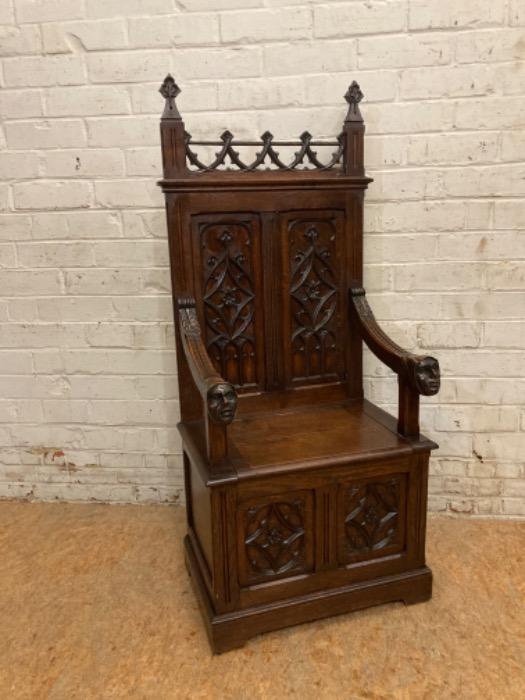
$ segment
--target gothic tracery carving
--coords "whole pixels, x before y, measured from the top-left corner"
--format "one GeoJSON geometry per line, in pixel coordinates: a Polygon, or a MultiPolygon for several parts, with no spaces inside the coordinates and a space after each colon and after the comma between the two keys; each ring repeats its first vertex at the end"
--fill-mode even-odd
{"type": "Polygon", "coordinates": [[[252,231],[248,223],[235,222],[227,224],[210,223],[201,227],[201,243],[203,255],[203,288],[204,312],[206,324],[206,347],[214,364],[221,375],[238,386],[255,383],[255,360],[256,346],[254,313],[255,315],[255,294],[253,277],[252,242],[252,231]]]}

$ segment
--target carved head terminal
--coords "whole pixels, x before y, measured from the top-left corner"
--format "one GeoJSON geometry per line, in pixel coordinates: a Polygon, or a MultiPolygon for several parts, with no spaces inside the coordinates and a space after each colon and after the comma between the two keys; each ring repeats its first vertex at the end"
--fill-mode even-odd
{"type": "Polygon", "coordinates": [[[420,359],[414,366],[414,380],[417,388],[420,393],[428,396],[437,394],[440,387],[440,373],[439,364],[437,360],[429,355],[420,359]]]}
{"type": "Polygon", "coordinates": [[[227,383],[219,383],[214,385],[208,390],[207,397],[207,403],[209,415],[214,422],[219,423],[227,424],[232,422],[234,418],[237,405],[237,395],[232,385],[227,383]]]}

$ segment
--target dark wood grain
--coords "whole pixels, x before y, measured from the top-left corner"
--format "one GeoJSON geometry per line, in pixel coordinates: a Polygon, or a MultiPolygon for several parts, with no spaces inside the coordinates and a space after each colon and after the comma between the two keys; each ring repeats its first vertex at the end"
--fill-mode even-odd
{"type": "Polygon", "coordinates": [[[360,105],[363,95],[355,82],[345,96],[348,106],[341,133],[333,142],[319,142],[306,132],[296,141],[279,141],[266,131],[259,141],[238,141],[227,131],[215,143],[191,140],[176,106],[179,87],[170,75],[160,88],[166,103],[161,125],[164,177],[160,184],[165,192],[176,328],[187,513],[186,560],[214,652],[222,652],[240,645],[254,634],[393,600],[415,603],[431,597],[432,576],[424,561],[429,452],[437,446],[419,433],[419,398],[439,389],[439,366],[434,358],[415,355],[400,348],[379,328],[362,290],[364,193],[370,181],[364,170],[364,126],[360,105]],[[397,420],[363,398],[362,342],[399,376],[399,412],[397,420]],[[216,158],[205,160],[198,149],[216,143],[216,158]],[[248,145],[259,151],[251,160],[239,152],[248,145]],[[295,145],[295,156],[287,159],[278,150],[295,145]],[[315,150],[333,147],[333,155],[323,159],[315,150]]]}

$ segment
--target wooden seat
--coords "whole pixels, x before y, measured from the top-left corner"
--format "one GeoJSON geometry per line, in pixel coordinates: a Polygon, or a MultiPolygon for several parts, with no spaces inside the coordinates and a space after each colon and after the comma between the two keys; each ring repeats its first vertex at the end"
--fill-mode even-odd
{"type": "Polygon", "coordinates": [[[425,532],[429,452],[437,446],[419,433],[419,397],[439,390],[439,367],[435,358],[415,355],[394,344],[377,324],[362,288],[363,198],[370,179],[365,176],[363,160],[364,126],[359,106],[363,94],[354,82],[345,96],[349,107],[341,134],[332,142],[318,142],[307,131],[295,142],[276,142],[268,131],[257,141],[237,141],[226,131],[217,142],[194,141],[185,129],[175,101],[180,89],[169,75],[160,89],[166,101],[161,127],[163,164],[174,301],[188,530],[185,542],[188,569],[192,577],[213,650],[219,653],[240,645],[253,634],[392,600],[419,602],[431,596],[431,574],[425,563],[425,532]],[[397,420],[363,398],[362,342],[399,376],[399,407],[397,420]],[[204,157],[211,145],[216,155],[204,157]]]}
{"type": "Polygon", "coordinates": [[[273,411],[248,414],[235,420],[229,428],[229,453],[232,464],[239,474],[246,474],[247,478],[264,473],[265,469],[289,471],[361,461],[365,456],[369,459],[388,456],[409,454],[413,450],[412,443],[384,424],[389,420],[378,409],[368,402],[358,400],[319,405],[311,405],[273,411]]]}

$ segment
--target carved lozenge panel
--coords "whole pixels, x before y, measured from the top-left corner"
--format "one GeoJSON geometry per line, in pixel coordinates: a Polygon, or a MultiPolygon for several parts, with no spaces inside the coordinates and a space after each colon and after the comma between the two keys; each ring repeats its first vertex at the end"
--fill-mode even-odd
{"type": "Polygon", "coordinates": [[[341,379],[344,374],[342,347],[343,343],[341,322],[343,309],[341,301],[342,273],[344,262],[344,243],[341,217],[338,212],[325,213],[306,212],[286,218],[284,262],[288,281],[284,320],[285,357],[288,383],[320,382],[341,379]]]}
{"type": "Polygon", "coordinates": [[[204,321],[206,346],[211,359],[219,374],[237,387],[249,389],[263,384],[264,361],[263,356],[261,317],[262,309],[258,302],[260,294],[260,247],[258,218],[242,216],[209,215],[205,217],[198,217],[198,244],[200,248],[200,264],[197,273],[201,287],[202,310],[204,321]]]}
{"type": "Polygon", "coordinates": [[[239,567],[241,583],[245,585],[288,576],[312,570],[313,566],[312,495],[308,490],[269,497],[263,500],[254,500],[245,504],[239,512],[238,524],[239,538],[239,567]]]}
{"type": "Polygon", "coordinates": [[[345,564],[366,559],[374,559],[401,551],[404,547],[406,487],[406,475],[399,474],[386,477],[379,477],[371,481],[357,481],[341,485],[338,498],[338,557],[340,562],[345,564]]]}

